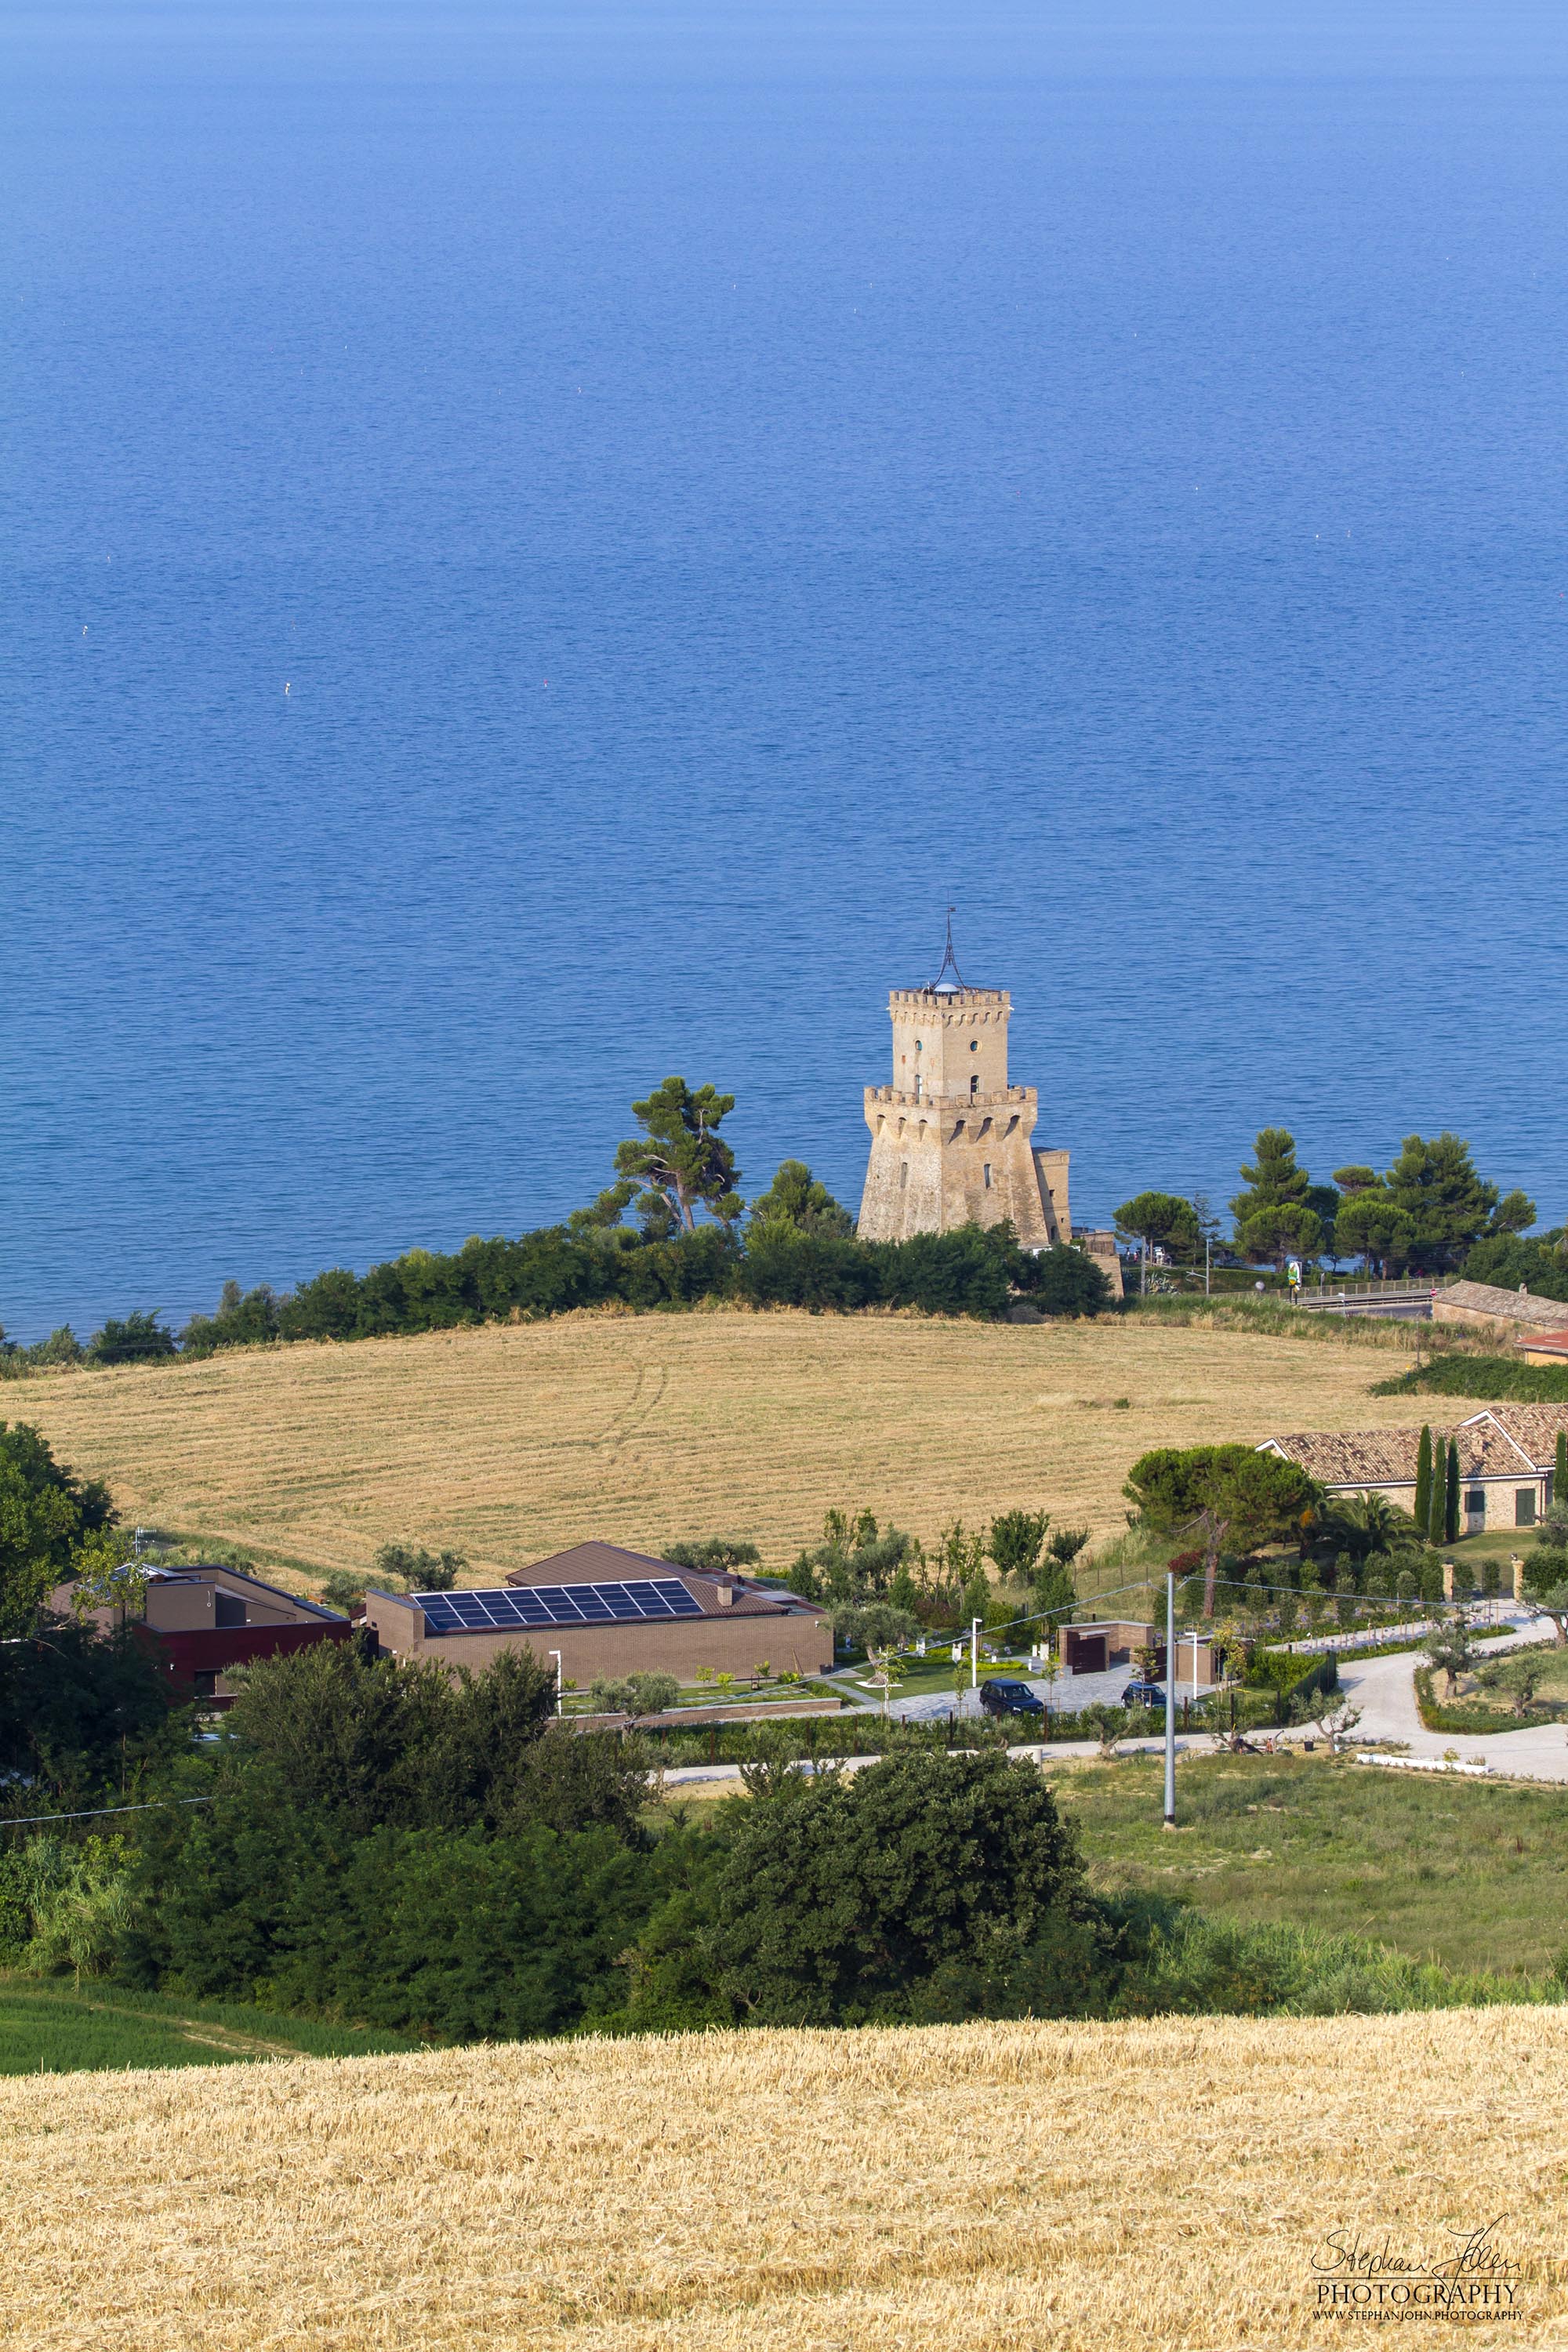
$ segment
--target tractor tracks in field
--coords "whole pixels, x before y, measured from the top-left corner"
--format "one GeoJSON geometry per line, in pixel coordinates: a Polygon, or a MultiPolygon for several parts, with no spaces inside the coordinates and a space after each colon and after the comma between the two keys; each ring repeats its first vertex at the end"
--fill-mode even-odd
{"type": "Polygon", "coordinates": [[[668,1384],[668,1367],[663,1364],[639,1367],[630,1396],[614,1412],[608,1423],[597,1435],[585,1441],[592,1451],[613,1454],[647,1425],[660,1406],[668,1384]]]}

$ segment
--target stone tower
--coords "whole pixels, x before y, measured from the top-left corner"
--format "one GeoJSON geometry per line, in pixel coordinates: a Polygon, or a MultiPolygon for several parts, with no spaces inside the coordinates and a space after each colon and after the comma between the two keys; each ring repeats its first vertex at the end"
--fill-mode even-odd
{"type": "Polygon", "coordinates": [[[953,960],[950,912],[946,954],[935,981],[924,989],[890,992],[894,1084],[865,1089],[865,1115],[872,1139],[857,1232],[862,1240],[901,1240],[917,1234],[1011,1220],[1021,1246],[1036,1250],[1073,1240],[1068,1194],[1068,1152],[1033,1148],[1038,1104],[1035,1088],[1008,1085],[1007,1033],[1011,1006],[1007,991],[965,986],[953,960]]]}

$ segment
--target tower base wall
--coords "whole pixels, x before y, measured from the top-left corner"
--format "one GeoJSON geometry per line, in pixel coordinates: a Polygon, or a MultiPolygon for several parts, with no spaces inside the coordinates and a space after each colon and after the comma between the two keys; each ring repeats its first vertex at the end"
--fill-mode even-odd
{"type": "Polygon", "coordinates": [[[1034,1089],[1009,1088],[1005,1096],[948,1105],[873,1087],[865,1094],[871,1144],[858,1226],[861,1240],[903,1240],[922,1233],[951,1231],[971,1223],[988,1226],[1010,1220],[1021,1246],[1039,1250],[1067,1237],[1067,1152],[1035,1153],[1031,1140],[1037,1110],[1034,1089]]]}

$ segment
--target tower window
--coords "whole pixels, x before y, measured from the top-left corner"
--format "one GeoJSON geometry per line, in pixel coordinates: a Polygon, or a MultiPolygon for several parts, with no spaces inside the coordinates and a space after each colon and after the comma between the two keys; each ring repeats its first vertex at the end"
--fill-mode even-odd
{"type": "Polygon", "coordinates": [[[970,1085],[971,1098],[976,1097],[979,1090],[979,1076],[977,1072],[972,1075],[970,1085]]]}
{"type": "Polygon", "coordinates": [[[909,1171],[909,1164],[907,1160],[900,1163],[900,1190],[907,1189],[909,1171]]]}
{"type": "Polygon", "coordinates": [[[971,1041],[971,1049],[972,1053],[977,1052],[978,1048],[978,1039],[971,1041]]]}
{"type": "Polygon", "coordinates": [[[984,1181],[984,1187],[988,1190],[992,1188],[992,1163],[984,1163],[983,1171],[984,1181]]]}

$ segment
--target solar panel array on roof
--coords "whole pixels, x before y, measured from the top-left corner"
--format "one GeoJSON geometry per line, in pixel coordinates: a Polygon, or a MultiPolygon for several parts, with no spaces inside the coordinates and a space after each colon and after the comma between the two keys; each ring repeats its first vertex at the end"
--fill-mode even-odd
{"type": "Polygon", "coordinates": [[[424,1614],[427,1633],[435,1634],[532,1627],[637,1622],[702,1616],[701,1605],[678,1579],[425,1592],[410,1596],[424,1614]]]}

